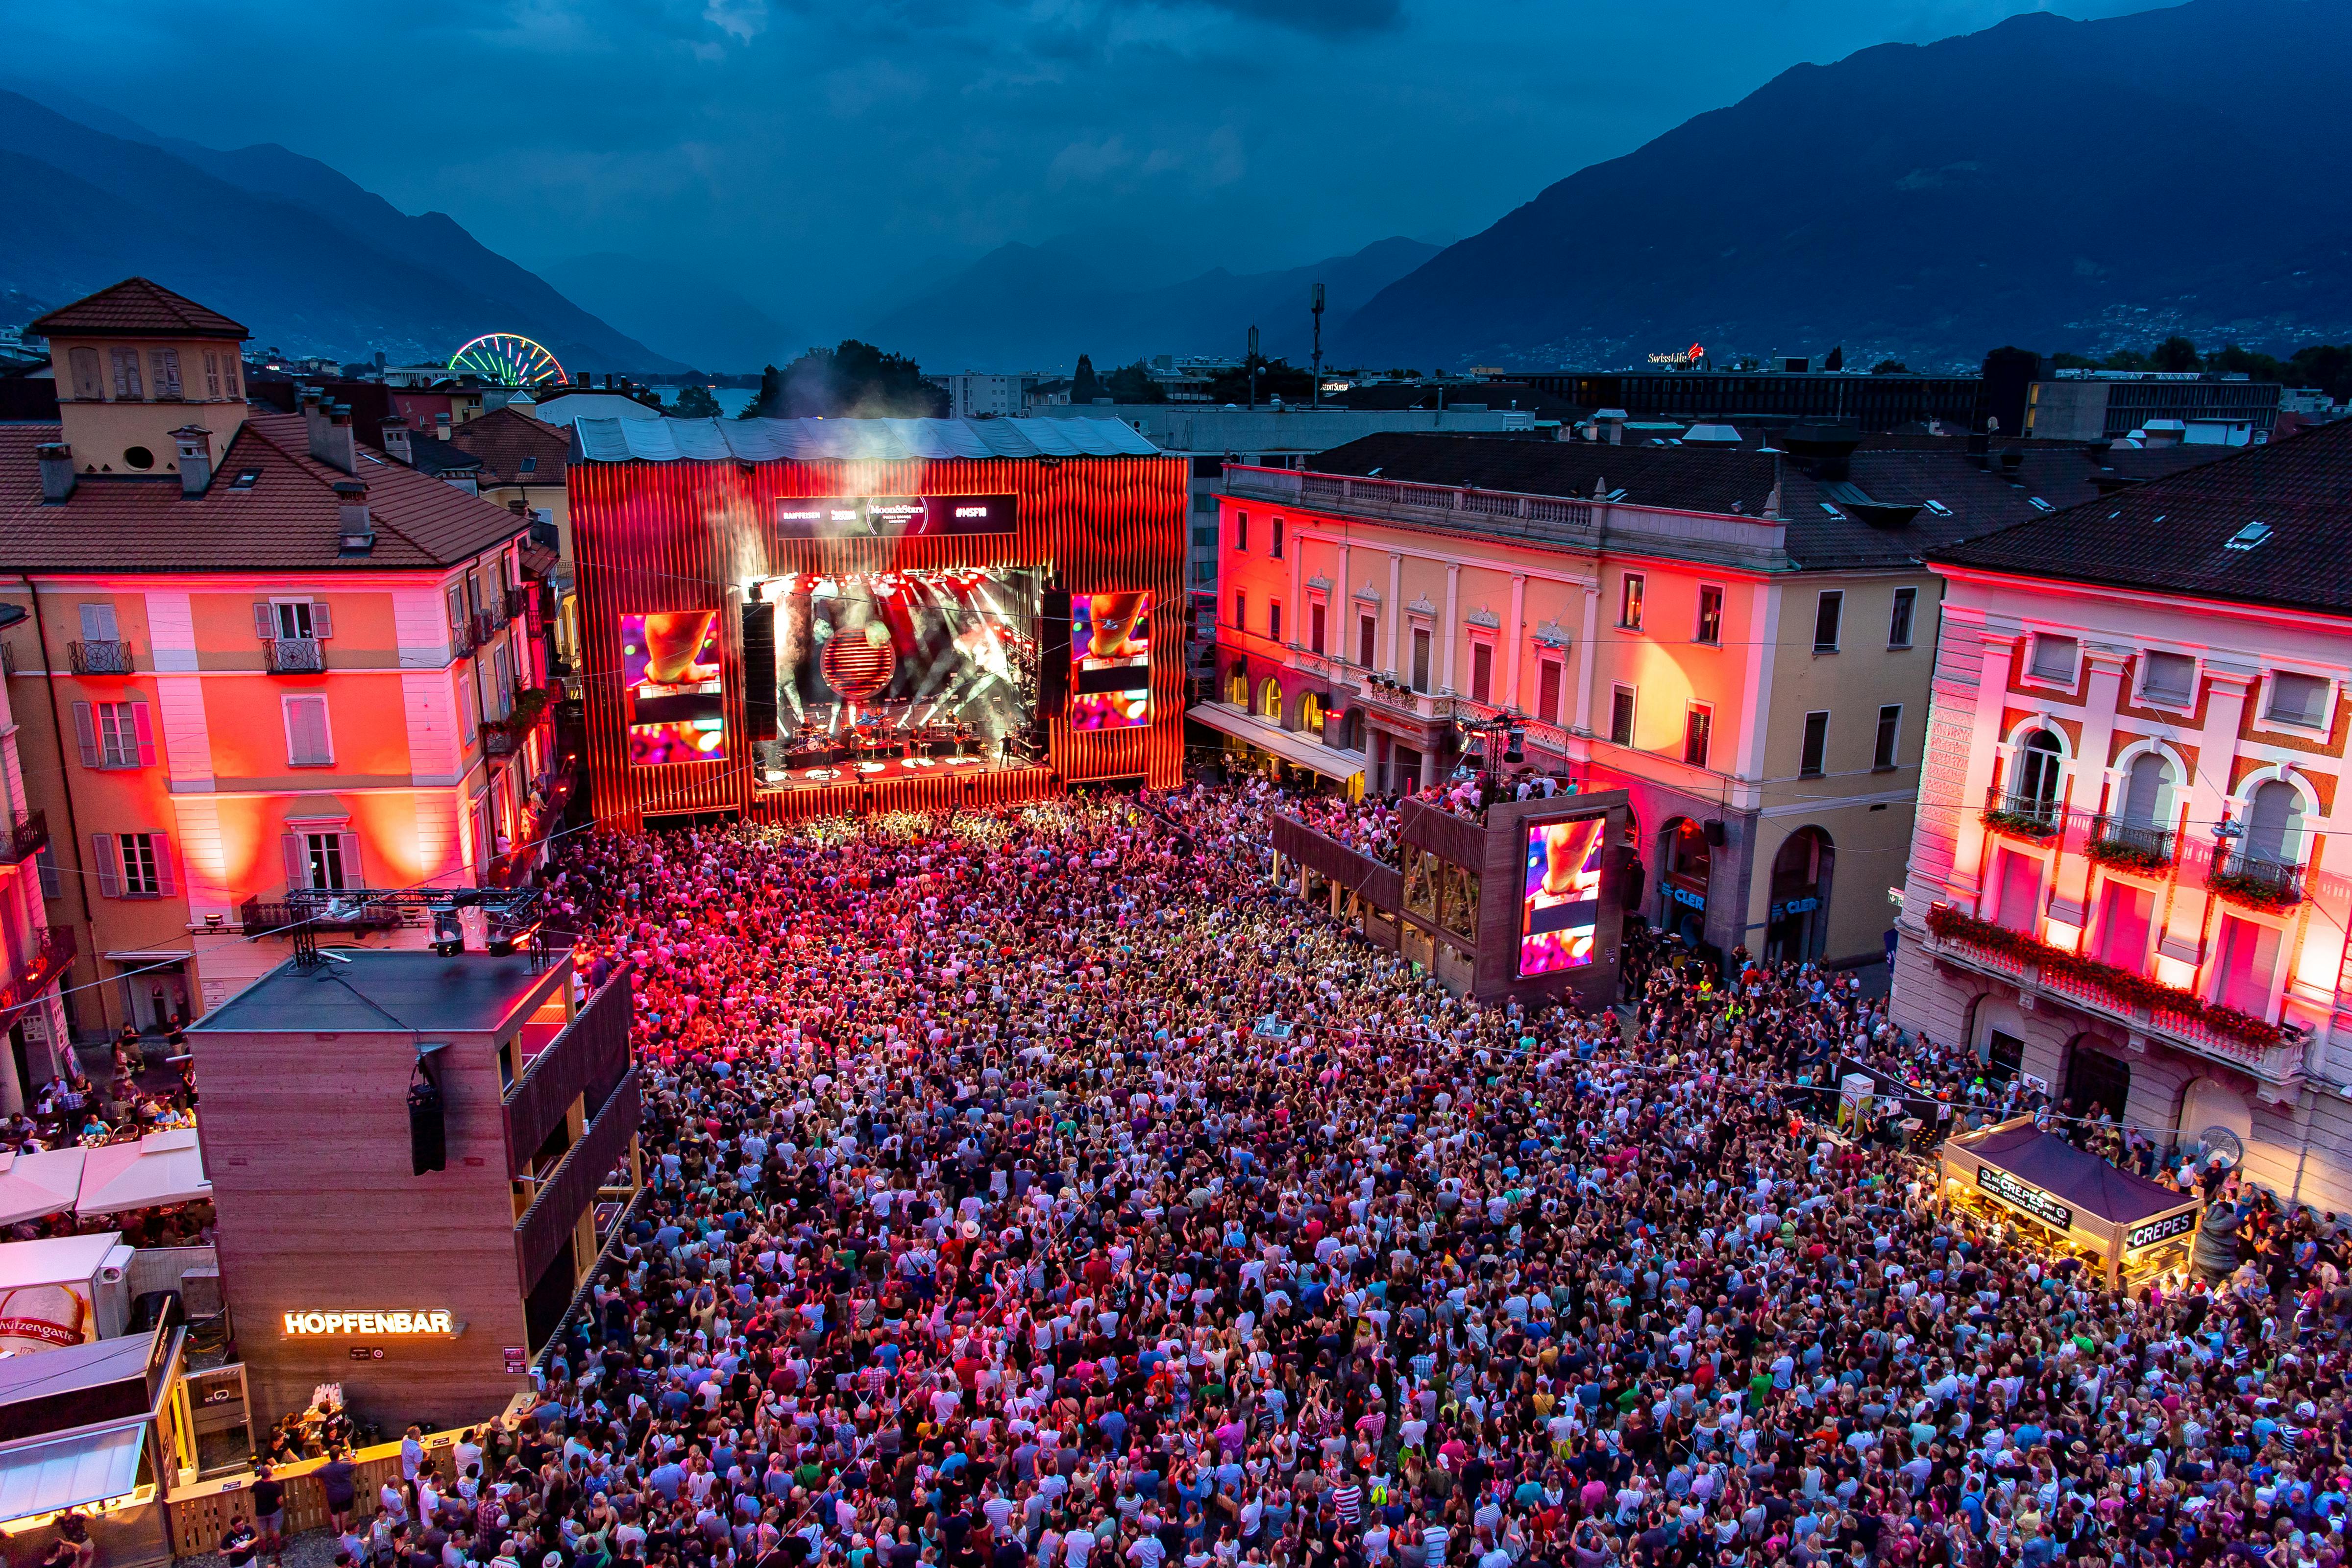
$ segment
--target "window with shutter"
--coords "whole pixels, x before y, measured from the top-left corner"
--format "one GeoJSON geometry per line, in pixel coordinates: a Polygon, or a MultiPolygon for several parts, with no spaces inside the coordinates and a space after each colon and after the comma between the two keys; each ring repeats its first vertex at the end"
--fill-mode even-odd
{"type": "Polygon", "coordinates": [[[91,866],[95,873],[100,896],[108,898],[121,897],[120,866],[113,835],[95,834],[91,837],[92,852],[91,866]]]}
{"type": "Polygon", "coordinates": [[[236,353],[224,354],[224,382],[226,394],[233,398],[241,396],[240,364],[236,353]]]}
{"type": "Polygon", "coordinates": [[[99,759],[97,765],[107,768],[125,768],[138,765],[140,751],[131,703],[125,702],[100,702],[93,705],[96,721],[96,733],[99,759]]]}
{"type": "Polygon", "coordinates": [[[207,351],[204,357],[207,399],[217,399],[221,394],[221,384],[219,369],[219,357],[215,353],[207,351]]]}
{"type": "Polygon", "coordinates": [[[143,396],[139,355],[137,349],[118,348],[110,351],[114,386],[114,395],[117,400],[142,400],[143,396]]]}
{"type": "Polygon", "coordinates": [[[2323,678],[2288,672],[2273,673],[2270,695],[2265,710],[2266,719],[2311,727],[2322,727],[2326,724],[2329,682],[2323,678]]]}
{"type": "Polygon", "coordinates": [[[273,639],[278,635],[276,608],[270,602],[261,601],[252,605],[255,636],[264,640],[273,639]]]}
{"type": "Polygon", "coordinates": [[[281,858],[287,889],[290,891],[309,886],[309,863],[304,836],[289,832],[281,835],[281,858]]]}
{"type": "Polygon", "coordinates": [[[1537,701],[1537,716],[1542,722],[1556,724],[1560,722],[1559,710],[1562,667],[1559,661],[1544,660],[1538,664],[1538,683],[1537,701]]]}
{"type": "Polygon", "coordinates": [[[45,844],[36,856],[36,861],[41,892],[45,898],[56,899],[62,897],[62,882],[61,874],[56,861],[53,844],[45,844]]]}
{"type": "Polygon", "coordinates": [[[1471,693],[1472,700],[1484,704],[1491,701],[1493,648],[1490,645],[1482,641],[1474,644],[1472,648],[1471,693]]]}
{"type": "Polygon", "coordinates": [[[2036,634],[2033,639],[2030,668],[2031,675],[2037,680],[2071,684],[2074,676],[2078,642],[2074,637],[2047,634],[2036,634]]]}
{"type": "Polygon", "coordinates": [[[121,868],[121,896],[127,898],[150,898],[162,896],[168,889],[168,879],[163,868],[161,834],[124,834],[118,839],[121,868]]]}
{"type": "Polygon", "coordinates": [[[78,606],[83,641],[119,641],[118,622],[114,606],[110,603],[83,603],[78,606]]]}
{"type": "Polygon", "coordinates": [[[332,637],[331,615],[330,607],[326,603],[314,601],[308,605],[311,630],[310,635],[316,638],[324,639],[332,637]]]}
{"type": "Polygon", "coordinates": [[[175,400],[182,397],[183,392],[178,352],[175,348],[161,347],[150,351],[150,363],[154,395],[159,399],[175,400]]]}
{"type": "Polygon", "coordinates": [[[349,885],[342,853],[343,834],[330,831],[309,833],[304,836],[308,884],[312,889],[339,890],[349,885]]]}
{"type": "Polygon", "coordinates": [[[289,695],[285,700],[289,765],[297,766],[326,766],[333,763],[326,696],[314,694],[289,695]]]}
{"type": "Polygon", "coordinates": [[[2193,657],[2175,653],[2151,652],[2144,656],[2142,690],[2145,700],[2173,706],[2192,706],[2196,682],[2197,661],[2193,657]]]}
{"type": "Polygon", "coordinates": [[[78,400],[103,401],[104,388],[97,351],[88,347],[77,347],[69,351],[68,361],[74,397],[78,400]]]}
{"type": "Polygon", "coordinates": [[[77,701],[72,704],[73,714],[81,763],[84,767],[96,768],[102,765],[93,704],[88,701],[77,701]]]}

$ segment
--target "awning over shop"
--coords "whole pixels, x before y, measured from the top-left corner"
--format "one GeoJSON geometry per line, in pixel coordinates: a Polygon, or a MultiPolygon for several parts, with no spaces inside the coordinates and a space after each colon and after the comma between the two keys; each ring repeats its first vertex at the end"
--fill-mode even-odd
{"type": "Polygon", "coordinates": [[[1363,752],[1328,747],[1310,735],[1284,730],[1227,703],[1198,703],[1187,710],[1187,715],[1219,731],[1328,778],[1342,782],[1364,771],[1368,761],[1363,752]]]}
{"type": "Polygon", "coordinates": [[[73,1209],[79,1193],[87,1151],[77,1147],[28,1153],[0,1152],[0,1225],[13,1224],[73,1209]]]}
{"type": "Polygon", "coordinates": [[[122,1497],[136,1487],[148,1421],[145,1416],[116,1426],[0,1449],[0,1523],[122,1497]]]}
{"type": "Polygon", "coordinates": [[[177,1129],[151,1134],[133,1143],[111,1144],[84,1151],[86,1157],[75,1209],[82,1216],[126,1212],[210,1198],[213,1189],[204,1172],[196,1131],[177,1129]]]}
{"type": "Polygon", "coordinates": [[[1994,1167],[2104,1223],[2126,1226],[2197,1202],[2194,1197],[2113,1165],[2053,1134],[2021,1120],[1950,1141],[1950,1145],[1973,1161],[1994,1167]]]}

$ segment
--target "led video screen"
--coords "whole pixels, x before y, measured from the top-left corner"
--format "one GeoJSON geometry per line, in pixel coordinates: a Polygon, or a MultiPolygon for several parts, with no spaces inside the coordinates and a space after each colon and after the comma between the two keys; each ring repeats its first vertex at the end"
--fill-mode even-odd
{"type": "Polygon", "coordinates": [[[1068,720],[1075,730],[1100,730],[1149,725],[1150,595],[1143,593],[1108,593],[1072,595],[1072,674],[1068,720]]]}
{"type": "Polygon", "coordinates": [[[780,538],[902,538],[942,535],[961,536],[1013,532],[1016,529],[1016,498],[1009,495],[987,496],[784,498],[776,502],[775,523],[780,538]]]}
{"type": "Polygon", "coordinates": [[[622,617],[623,676],[627,709],[628,759],[632,766],[722,760],[726,754],[719,645],[719,617],[715,610],[625,614],[622,617]]]}
{"type": "Polygon", "coordinates": [[[1594,962],[1606,843],[1607,816],[1533,823],[1527,829],[1517,974],[1523,978],[1590,965],[1594,962]]]}
{"type": "Polygon", "coordinates": [[[777,731],[786,752],[809,768],[855,762],[852,752],[956,744],[959,755],[1002,741],[1028,723],[1034,709],[1041,574],[1032,568],[978,568],[790,576],[759,584],[760,599],[774,605],[777,731]]]}

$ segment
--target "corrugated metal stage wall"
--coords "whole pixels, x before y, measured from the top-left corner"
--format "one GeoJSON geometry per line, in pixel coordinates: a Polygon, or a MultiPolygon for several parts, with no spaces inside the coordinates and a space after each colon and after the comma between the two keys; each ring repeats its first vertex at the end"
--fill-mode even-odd
{"type": "MultiPolygon", "coordinates": [[[[1153,595],[1150,726],[1126,730],[1074,732],[1061,714],[1050,717],[1049,763],[1065,782],[1137,778],[1160,788],[1181,778],[1187,463],[1180,457],[789,462],[572,463],[568,475],[570,518],[583,619],[583,679],[593,811],[605,826],[636,828],[646,816],[726,812],[753,815],[757,798],[741,691],[740,585],[757,578],[800,571],[827,574],[990,565],[1048,567],[1072,593],[1148,592],[1153,595]],[[623,614],[722,609],[727,760],[632,768],[626,761],[619,632],[623,614]],[[773,525],[776,500],[803,496],[1015,495],[1018,531],[1012,536],[821,541],[778,539],[773,525]]],[[[803,815],[780,804],[756,815],[803,815]]]]}

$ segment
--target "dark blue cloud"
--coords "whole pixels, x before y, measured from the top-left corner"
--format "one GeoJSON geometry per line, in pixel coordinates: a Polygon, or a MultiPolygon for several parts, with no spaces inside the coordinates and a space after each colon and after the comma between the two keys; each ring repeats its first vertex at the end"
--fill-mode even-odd
{"type": "Polygon", "coordinates": [[[598,251],[674,258],[729,284],[814,337],[856,325],[867,300],[1008,241],[1069,240],[1074,251],[1129,270],[1288,266],[1396,235],[1472,233],[1576,167],[1624,152],[1694,113],[1734,100],[1792,63],[1990,25],[2032,0],[501,0],[438,6],[314,6],[289,0],[111,0],[106,7],[20,7],[11,16],[9,71],[109,99],[158,131],[224,147],[273,140],[333,164],[408,210],[442,209],[526,264],[598,251]]]}

